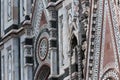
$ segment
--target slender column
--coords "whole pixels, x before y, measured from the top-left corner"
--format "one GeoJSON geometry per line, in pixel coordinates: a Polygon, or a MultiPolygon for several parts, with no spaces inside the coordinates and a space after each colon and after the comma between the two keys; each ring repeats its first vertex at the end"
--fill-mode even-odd
{"type": "Polygon", "coordinates": [[[82,32],[81,27],[82,27],[81,24],[80,19],[81,19],[80,15],[81,17],[81,10],[80,12],[81,8],[81,0],[80,1],[78,0],[73,0],[72,6],[73,10],[73,21],[77,24],[78,34],[77,33],[78,37],[78,44],[77,48],[78,62],[78,80],[82,80],[82,74],[83,76],[82,69],[82,60],[81,47],[82,39],[82,35],[81,30],[82,32]]]}
{"type": "Polygon", "coordinates": [[[71,72],[72,68],[71,69],[72,61],[72,51],[71,49],[68,53],[69,61],[70,59],[69,66],[69,72],[70,80],[72,80],[72,70],[71,72]]]}
{"type": "Polygon", "coordinates": [[[58,62],[57,58],[58,60],[57,55],[57,37],[56,39],[57,35],[56,37],[57,33],[56,30],[57,32],[56,25],[57,27],[56,23],[58,22],[50,20],[50,29],[49,27],[50,33],[49,43],[49,47],[51,58],[51,75],[57,75],[58,71],[57,73],[58,69],[57,71],[57,60],[58,62]]]}
{"type": "Polygon", "coordinates": [[[32,75],[33,72],[32,71],[33,60],[32,55],[29,54],[32,54],[32,47],[30,46],[26,46],[25,44],[24,48],[25,48],[24,54],[25,52],[25,59],[24,57],[25,61],[24,69],[25,67],[24,71],[25,75],[25,80],[33,80],[32,75]]]}
{"type": "Polygon", "coordinates": [[[82,70],[82,61],[81,48],[79,44],[77,48],[78,56],[78,80],[82,80],[82,73],[83,75],[82,70]]]}

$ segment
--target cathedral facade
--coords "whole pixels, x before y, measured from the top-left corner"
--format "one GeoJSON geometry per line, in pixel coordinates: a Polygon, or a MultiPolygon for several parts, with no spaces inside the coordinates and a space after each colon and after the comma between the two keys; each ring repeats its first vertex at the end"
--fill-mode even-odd
{"type": "Polygon", "coordinates": [[[0,3],[0,43],[0,63],[1,61],[0,68],[0,80],[120,80],[120,40],[120,0],[1,0],[0,3]]]}

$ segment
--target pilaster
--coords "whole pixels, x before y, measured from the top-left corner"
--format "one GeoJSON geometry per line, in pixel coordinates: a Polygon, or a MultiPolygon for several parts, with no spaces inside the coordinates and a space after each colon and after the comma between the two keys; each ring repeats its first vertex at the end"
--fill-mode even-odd
{"type": "Polygon", "coordinates": [[[56,80],[57,79],[58,71],[59,73],[58,69],[57,65],[58,67],[58,64],[59,60],[58,62],[59,58],[58,60],[57,47],[57,36],[58,32],[57,34],[58,25],[56,24],[58,24],[57,17],[57,10],[55,9],[55,5],[50,4],[50,3],[54,3],[53,4],[57,1],[53,0],[54,1],[50,0],[49,5],[48,3],[49,6],[47,8],[49,12],[49,25],[50,25],[49,29],[50,33],[49,42],[49,49],[51,57],[51,61],[50,62],[51,66],[51,70],[49,78],[49,80],[54,80],[55,79],[56,80]]]}
{"type": "Polygon", "coordinates": [[[33,69],[32,71],[33,67],[33,53],[32,55],[33,51],[32,52],[33,48],[32,50],[33,45],[33,41],[32,34],[32,30],[29,20],[26,20],[24,24],[25,30],[25,35],[26,35],[25,39],[24,50],[24,56],[25,54],[24,59],[25,63],[24,61],[24,69],[25,67],[24,71],[25,75],[25,80],[33,80],[33,69]]]}

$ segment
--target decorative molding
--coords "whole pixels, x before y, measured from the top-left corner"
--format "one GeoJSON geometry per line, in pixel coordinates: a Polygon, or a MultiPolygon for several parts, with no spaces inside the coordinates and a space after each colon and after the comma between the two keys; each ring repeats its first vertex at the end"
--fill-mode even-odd
{"type": "Polygon", "coordinates": [[[38,43],[38,47],[37,47],[38,53],[37,53],[41,61],[44,61],[46,58],[48,54],[48,47],[50,46],[48,45],[48,40],[47,37],[42,37],[38,43]],[[46,50],[44,54],[44,56],[42,56],[43,54],[42,55],[40,55],[42,52],[40,53],[40,49],[39,48],[40,48],[40,45],[41,45],[41,51],[45,50],[46,47],[46,50]],[[42,44],[43,42],[46,42],[46,44],[44,45],[44,44],[42,44]],[[42,45],[44,45],[44,46],[42,46],[42,45]],[[42,50],[43,47],[43,50],[42,50]],[[45,46],[47,46],[45,47],[45,46]],[[42,42],[42,43],[41,42],[42,42]],[[42,44],[42,45],[41,44],[42,44]]]}
{"type": "Polygon", "coordinates": [[[42,71],[42,67],[44,67],[45,66],[50,68],[50,65],[48,63],[44,62],[44,64],[39,65],[37,68],[37,69],[34,74],[36,74],[34,76],[34,80],[38,80],[37,79],[39,75],[40,71],[42,71]]]}
{"type": "Polygon", "coordinates": [[[113,78],[113,80],[119,80],[119,76],[118,72],[117,72],[114,70],[107,70],[109,71],[105,71],[107,72],[103,74],[102,79],[103,80],[105,80],[109,78],[113,78]]]}
{"type": "Polygon", "coordinates": [[[22,27],[16,30],[17,29],[14,29],[10,30],[9,32],[2,37],[1,36],[0,46],[6,42],[7,41],[16,36],[22,35],[24,32],[24,28],[22,27]]]}
{"type": "Polygon", "coordinates": [[[113,26],[115,38],[116,39],[117,51],[120,59],[120,37],[119,26],[117,20],[117,16],[116,15],[118,14],[114,13],[117,11],[115,11],[116,9],[115,8],[114,1],[112,0],[110,2],[109,0],[111,13],[112,18],[113,26]]]}
{"type": "Polygon", "coordinates": [[[65,0],[58,0],[54,2],[52,2],[52,1],[48,3],[47,9],[49,7],[55,7],[57,9],[61,7],[62,7],[62,2],[65,0]]]}
{"type": "Polygon", "coordinates": [[[12,30],[12,29],[16,29],[17,30],[18,29],[18,25],[14,24],[13,24],[7,28],[4,32],[5,32],[5,34],[12,30]]]}
{"type": "Polygon", "coordinates": [[[38,36],[37,39],[33,42],[35,42],[34,47],[35,45],[35,56],[37,59],[37,61],[40,65],[40,61],[39,58],[40,60],[38,53],[38,47],[39,43],[43,37],[50,38],[49,37],[49,30],[48,29],[45,29],[41,30],[41,31],[38,36]],[[43,36],[43,35],[44,35],[45,36],[43,36]]]}
{"type": "MultiPolygon", "coordinates": [[[[110,62],[112,63],[108,63],[103,69],[102,67],[102,72],[101,77],[102,79],[102,75],[108,70],[113,68],[116,69],[116,67],[115,62],[110,62]]],[[[116,71],[118,71],[117,69],[116,71]]]]}
{"type": "Polygon", "coordinates": [[[103,63],[104,59],[103,61],[104,57],[104,48],[105,44],[104,46],[105,42],[105,38],[106,26],[106,15],[107,11],[106,12],[107,8],[105,7],[108,7],[108,3],[105,3],[108,1],[106,0],[104,4],[105,5],[104,8],[104,15],[103,22],[104,20],[103,25],[104,26],[105,26],[103,29],[102,34],[101,33],[102,37],[101,52],[101,54],[100,58],[101,56],[100,62],[101,66],[100,64],[100,75],[99,80],[102,76],[103,72],[103,63]]]}
{"type": "Polygon", "coordinates": [[[93,61],[94,65],[93,68],[93,72],[92,79],[94,80],[98,80],[99,68],[99,64],[100,52],[100,48],[101,42],[100,44],[101,40],[101,32],[103,17],[103,8],[104,4],[103,6],[104,0],[99,0],[98,2],[99,6],[98,7],[98,11],[97,16],[98,14],[97,19],[97,23],[95,27],[96,31],[95,35],[95,39],[94,43],[95,41],[94,54],[94,63],[93,61]]]}
{"type": "Polygon", "coordinates": [[[40,0],[36,0],[34,10],[32,21],[33,32],[35,39],[36,40],[39,34],[40,28],[39,30],[40,22],[41,18],[44,7],[43,2],[40,0]],[[34,21],[33,22],[33,20],[34,20],[34,21]]]}
{"type": "MultiPolygon", "coordinates": [[[[110,10],[108,5],[108,1],[105,1],[104,5],[105,3],[104,10],[105,8],[104,15],[104,22],[103,26],[107,26],[106,23],[106,14],[108,13],[107,17],[108,15],[108,21],[110,29],[110,31],[112,39],[112,43],[114,51],[114,56],[115,56],[114,60],[115,58],[114,66],[111,68],[114,68],[118,69],[118,63],[116,50],[115,45],[114,36],[112,28],[111,19],[110,21],[111,17],[110,19],[109,9],[110,10]]],[[[103,63],[104,59],[104,48],[105,44],[104,46],[105,40],[105,36],[106,28],[103,28],[103,34],[102,32],[103,37],[102,38],[102,43],[101,54],[101,58],[100,62],[101,60],[100,64],[101,62],[100,69],[100,75],[99,80],[101,78],[103,73],[104,73],[104,68],[109,68],[111,67],[109,67],[111,63],[107,64],[103,69],[103,65],[104,61],[103,63]],[[107,67],[107,65],[108,65],[108,66],[107,67]]],[[[111,64],[111,66],[112,66],[112,65],[111,64]]]]}
{"type": "MultiPolygon", "coordinates": [[[[109,27],[110,26],[110,30],[112,34],[111,34],[111,37],[112,37],[113,50],[114,49],[114,56],[115,56],[115,67],[116,69],[119,69],[119,65],[118,65],[119,63],[118,63],[118,57],[117,57],[118,55],[117,56],[118,52],[116,48],[116,44],[115,43],[116,42],[116,39],[114,35],[115,35],[113,28],[112,28],[113,26],[112,26],[112,23],[111,20],[110,20],[111,18],[110,18],[110,14],[108,16],[109,19],[108,20],[109,23],[110,23],[109,27]],[[111,23],[110,22],[111,22],[111,23]]],[[[109,9],[110,10],[110,9],[109,9]]],[[[109,13],[109,12],[108,13],[109,13]]],[[[112,16],[111,17],[112,17],[112,16]]]]}
{"type": "MultiPolygon", "coordinates": [[[[113,21],[113,27],[112,25],[111,27],[112,23],[110,23],[111,21],[110,22],[111,17],[110,19],[110,13],[108,16],[109,20],[108,18],[109,21],[107,21],[111,24],[108,26],[110,26],[110,30],[112,34],[111,33],[112,37],[112,42],[114,50],[115,61],[114,65],[113,69],[114,68],[118,69],[118,65],[117,52],[119,53],[119,49],[116,53],[115,42],[113,41],[116,39],[117,43],[116,41],[117,45],[117,47],[120,48],[119,41],[120,43],[119,39],[120,40],[119,33],[118,29],[119,30],[117,25],[115,11],[113,10],[115,10],[113,6],[115,5],[111,2],[113,1],[109,1],[110,5],[110,9],[113,21]],[[114,37],[114,33],[115,35],[115,39],[114,38],[113,35],[114,37]],[[112,30],[113,29],[115,30],[112,30]]],[[[99,60],[98,61],[98,63],[97,60],[97,58],[100,59],[98,58],[101,57],[101,62],[100,66],[101,64],[100,69],[100,76],[101,78],[104,71],[103,67],[102,64],[103,66],[104,52],[103,54],[104,48],[104,44],[103,42],[102,47],[101,56],[97,55],[96,53],[95,58],[95,59],[98,64],[95,63],[96,66],[94,67],[96,68],[95,71],[97,71],[93,73],[95,73],[93,77],[93,79],[97,80],[97,77],[96,77],[98,74],[97,70],[99,70],[99,67],[96,67],[99,65],[99,60]]],[[[102,4],[104,5],[105,4],[106,5],[108,6],[104,6],[104,10],[105,9],[109,10],[108,5],[108,1],[104,1],[106,2],[102,4]]],[[[99,54],[100,52],[99,53],[100,49],[100,44],[97,48],[96,44],[95,47],[96,45],[95,52],[99,54]]],[[[96,28],[100,29],[98,32],[97,30],[98,34],[96,32],[97,35],[95,36],[98,36],[99,33],[99,37],[101,36],[100,32],[101,33],[101,28],[99,26],[96,28]]],[[[95,41],[98,46],[98,43],[100,43],[100,40],[97,40],[97,37],[96,38],[95,40],[97,41],[95,41]]],[[[103,31],[102,35],[105,35],[105,29],[103,29],[103,31]]],[[[104,41],[105,36],[103,36],[102,41],[104,41]]],[[[109,69],[109,66],[104,67],[107,69],[109,69]]],[[[109,13],[108,10],[107,13],[109,13]]],[[[97,23],[100,24],[100,22],[97,23]]],[[[106,18],[106,13],[105,16],[106,18]]],[[[117,80],[116,78],[115,80],[117,80]]],[[[100,20],[100,17],[99,18],[100,20]]]]}

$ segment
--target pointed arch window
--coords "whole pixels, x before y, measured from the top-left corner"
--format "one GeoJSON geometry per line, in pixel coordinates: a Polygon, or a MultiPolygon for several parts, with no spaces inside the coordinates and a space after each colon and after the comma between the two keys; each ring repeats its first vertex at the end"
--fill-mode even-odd
{"type": "Polygon", "coordinates": [[[47,65],[46,64],[42,65],[42,66],[38,72],[37,72],[35,80],[48,80],[48,78],[50,74],[50,67],[47,65]]]}

